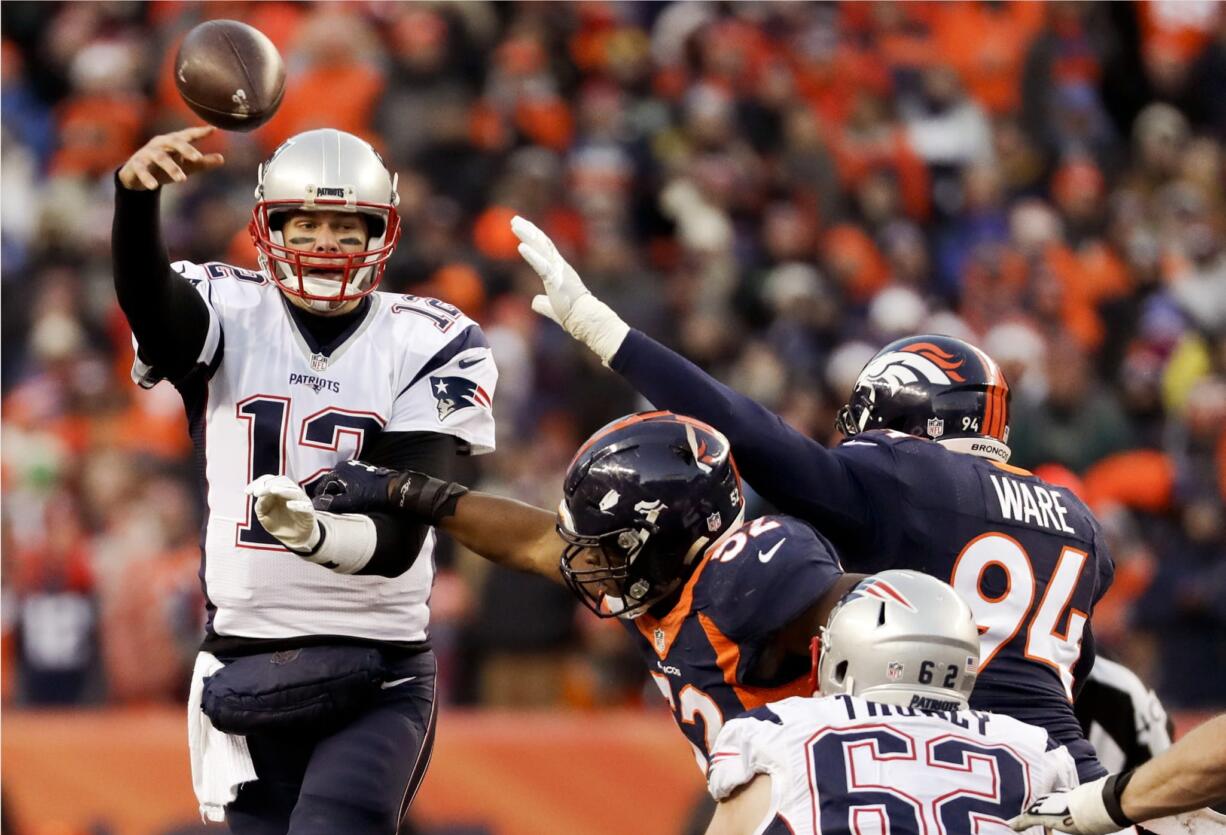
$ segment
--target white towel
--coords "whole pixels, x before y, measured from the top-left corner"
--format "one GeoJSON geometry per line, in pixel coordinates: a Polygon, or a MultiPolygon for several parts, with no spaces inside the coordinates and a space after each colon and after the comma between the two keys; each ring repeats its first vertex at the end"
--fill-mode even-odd
{"type": "Polygon", "coordinates": [[[214,656],[206,652],[199,652],[195,663],[188,703],[188,735],[193,787],[198,801],[202,820],[220,822],[225,820],[225,806],[236,799],[239,785],[257,779],[254,767],[245,737],[223,733],[215,728],[202,709],[203,679],[225,666],[214,656]]]}

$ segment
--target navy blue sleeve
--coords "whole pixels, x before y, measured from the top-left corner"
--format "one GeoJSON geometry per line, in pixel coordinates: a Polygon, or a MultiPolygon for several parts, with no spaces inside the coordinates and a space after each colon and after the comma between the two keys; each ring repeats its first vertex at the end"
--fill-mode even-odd
{"type": "Polygon", "coordinates": [[[866,542],[873,537],[873,498],[848,467],[846,461],[791,427],[778,416],[751,399],[717,381],[695,365],[639,331],[632,329],[609,365],[658,408],[688,415],[710,424],[728,437],[740,472],[755,490],[779,509],[809,521],[836,539],[866,542]]]}
{"type": "MultiPolygon", "coordinates": [[[[172,269],[161,234],[159,219],[160,190],[140,191],[125,189],[115,174],[114,181],[116,192],[112,231],[112,254],[113,276],[118,303],[138,341],[140,357],[168,380],[179,384],[193,370],[208,333],[209,315],[206,303],[191,285],[172,269]]],[[[213,363],[220,363],[220,349],[213,363]]]]}

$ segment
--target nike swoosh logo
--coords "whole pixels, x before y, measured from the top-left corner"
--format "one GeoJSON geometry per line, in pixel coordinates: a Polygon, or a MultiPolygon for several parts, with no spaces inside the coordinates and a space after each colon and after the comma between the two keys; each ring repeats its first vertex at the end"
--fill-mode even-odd
{"type": "Polygon", "coordinates": [[[778,541],[772,548],[764,552],[759,550],[758,558],[761,563],[768,563],[779,549],[787,540],[786,536],[785,538],[778,541]]]}
{"type": "Polygon", "coordinates": [[[485,357],[483,356],[473,358],[460,360],[458,363],[459,368],[466,369],[471,367],[484,361],[485,357]]]}
{"type": "Polygon", "coordinates": [[[380,684],[380,689],[390,689],[410,681],[414,680],[417,676],[410,676],[390,681],[385,681],[380,684]]]}

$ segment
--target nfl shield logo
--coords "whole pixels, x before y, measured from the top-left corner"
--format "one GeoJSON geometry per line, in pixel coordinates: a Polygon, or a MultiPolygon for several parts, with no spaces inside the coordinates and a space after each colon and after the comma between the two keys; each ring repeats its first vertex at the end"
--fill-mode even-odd
{"type": "Polygon", "coordinates": [[[890,680],[895,681],[899,680],[902,677],[904,666],[901,662],[889,662],[887,669],[887,676],[890,680]]]}
{"type": "Polygon", "coordinates": [[[329,364],[329,358],[321,353],[313,353],[310,358],[310,365],[313,371],[320,372],[325,372],[329,364]]]}
{"type": "Polygon", "coordinates": [[[653,636],[654,644],[657,652],[664,652],[666,635],[662,629],[658,627],[654,629],[653,636]]]}
{"type": "Polygon", "coordinates": [[[722,523],[722,516],[717,510],[708,516],[706,523],[709,531],[713,533],[719,530],[722,523]]]}
{"type": "Polygon", "coordinates": [[[944,432],[944,420],[936,417],[928,419],[927,424],[927,432],[930,437],[934,439],[940,437],[944,432]]]}

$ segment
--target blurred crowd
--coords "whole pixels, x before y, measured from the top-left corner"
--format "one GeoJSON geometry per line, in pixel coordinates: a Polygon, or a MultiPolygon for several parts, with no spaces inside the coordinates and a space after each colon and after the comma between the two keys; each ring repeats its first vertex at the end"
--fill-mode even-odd
{"type": "MultiPolygon", "coordinates": [[[[603,422],[644,405],[624,384],[527,307],[538,281],[517,256],[507,221],[519,212],[552,235],[593,290],[627,318],[825,443],[834,441],[833,418],[865,361],[884,342],[919,330],[953,334],[976,342],[1002,363],[1013,386],[1012,461],[1077,490],[1101,515],[1117,561],[1117,584],[1094,618],[1099,648],[1137,668],[1175,708],[1226,707],[1226,157],[1226,16],[1213,1],[1134,3],[235,3],[3,3],[2,154],[3,617],[6,700],[27,705],[180,700],[203,624],[197,552],[201,508],[179,396],[167,383],[146,393],[129,382],[130,334],[116,304],[108,267],[113,171],[152,134],[199,122],[176,97],[170,66],[182,33],[205,18],[240,18],[267,33],[285,56],[290,78],[281,111],[260,131],[211,137],[227,166],[165,191],[162,219],[173,258],[255,265],[246,229],[257,165],[285,136],[318,126],[340,127],[373,141],[399,176],[405,234],[382,289],[437,296],[460,306],[484,326],[500,366],[498,453],[463,465],[467,482],[551,507],[574,447],[603,422]]],[[[636,704],[644,676],[618,628],[577,611],[566,590],[446,550],[433,599],[433,636],[449,701],[503,706],[636,704]]]]}

